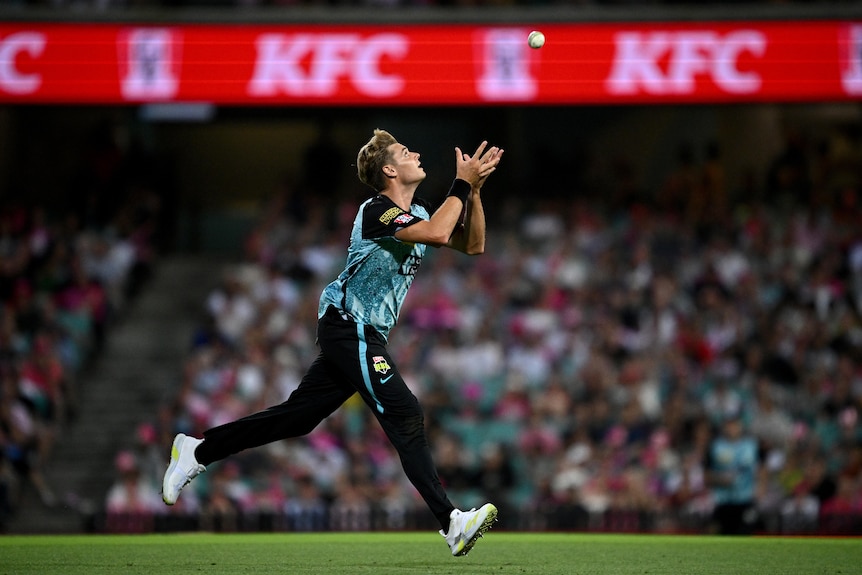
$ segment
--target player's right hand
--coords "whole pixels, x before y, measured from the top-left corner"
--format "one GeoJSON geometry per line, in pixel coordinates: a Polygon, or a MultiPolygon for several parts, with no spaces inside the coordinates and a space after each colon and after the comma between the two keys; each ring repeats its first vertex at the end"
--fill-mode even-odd
{"type": "Polygon", "coordinates": [[[503,150],[495,146],[485,149],[489,142],[483,141],[472,156],[462,152],[459,147],[455,147],[456,159],[456,178],[465,180],[474,188],[481,187],[485,180],[496,168],[501,158],[503,150]]]}

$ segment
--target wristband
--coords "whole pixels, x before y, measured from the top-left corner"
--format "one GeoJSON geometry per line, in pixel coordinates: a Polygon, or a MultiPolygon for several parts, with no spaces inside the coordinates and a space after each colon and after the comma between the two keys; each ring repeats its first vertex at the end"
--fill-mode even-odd
{"type": "Polygon", "coordinates": [[[455,179],[452,184],[446,197],[453,196],[459,198],[465,206],[466,205],[472,186],[464,180],[459,179],[455,179]]]}

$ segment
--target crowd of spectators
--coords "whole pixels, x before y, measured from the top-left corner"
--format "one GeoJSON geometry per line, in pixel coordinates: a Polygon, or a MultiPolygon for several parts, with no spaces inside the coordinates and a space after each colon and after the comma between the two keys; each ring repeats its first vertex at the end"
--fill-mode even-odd
{"type": "MultiPolygon", "coordinates": [[[[456,505],[467,508],[489,499],[501,507],[501,525],[511,528],[747,532],[859,532],[862,513],[862,251],[862,143],[854,132],[837,132],[821,145],[792,137],[760,183],[752,178],[744,190],[731,190],[715,146],[702,159],[685,152],[663,186],[646,194],[566,192],[542,202],[506,197],[489,227],[488,252],[473,259],[448,250],[429,251],[389,342],[401,372],[425,408],[427,430],[442,479],[456,505]]],[[[148,528],[121,522],[124,513],[141,510],[161,516],[198,518],[195,525],[213,529],[242,529],[246,518],[257,517],[256,528],[311,529],[401,528],[423,509],[372,414],[356,395],[308,436],[253,449],[214,465],[185,491],[175,507],[163,507],[156,497],[173,433],[194,433],[285,400],[316,353],[314,335],[319,290],[340,270],[357,199],[330,206],[300,189],[288,189],[270,205],[247,238],[243,260],[230,267],[204,303],[207,319],[196,334],[174,399],[140,429],[138,444],[118,455],[119,480],[107,501],[117,528],[148,528]],[[128,508],[129,492],[145,494],[128,508]]],[[[606,181],[607,189],[624,190],[625,186],[606,181]]]]}
{"type": "Polygon", "coordinates": [[[129,170],[128,156],[109,139],[101,137],[107,133],[100,127],[89,145],[80,146],[83,153],[82,170],[70,180],[68,196],[83,200],[70,207],[56,201],[51,208],[10,194],[0,206],[0,531],[31,488],[47,506],[59,503],[55,488],[47,483],[43,471],[58,436],[76,417],[82,383],[81,375],[102,348],[111,323],[116,320],[147,277],[155,258],[160,209],[159,197],[129,170]]]}

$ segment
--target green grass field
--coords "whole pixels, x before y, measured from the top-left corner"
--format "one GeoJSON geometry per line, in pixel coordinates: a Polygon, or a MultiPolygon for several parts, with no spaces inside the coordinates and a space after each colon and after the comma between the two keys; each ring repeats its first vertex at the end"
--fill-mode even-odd
{"type": "Polygon", "coordinates": [[[211,534],[36,536],[0,536],[0,575],[89,575],[110,574],[173,575],[188,574],[233,575],[243,574],[342,575],[448,574],[457,575],[624,575],[689,574],[767,575],[862,574],[862,540],[819,538],[737,538],[696,536],[516,533],[491,531],[467,557],[452,558],[442,538],[432,533],[211,534]]]}

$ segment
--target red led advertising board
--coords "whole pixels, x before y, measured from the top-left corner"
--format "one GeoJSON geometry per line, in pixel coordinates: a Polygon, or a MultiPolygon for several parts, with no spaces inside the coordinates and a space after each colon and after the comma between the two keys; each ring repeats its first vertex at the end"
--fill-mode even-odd
{"type": "Polygon", "coordinates": [[[791,102],[862,100],[862,23],[831,21],[720,22],[506,25],[368,25],[182,25],[62,24],[26,23],[0,24],[0,103],[94,103],[201,102],[228,105],[417,105],[560,104],[791,102]],[[548,38],[543,48],[530,49],[526,37],[536,27],[548,38]]]}

